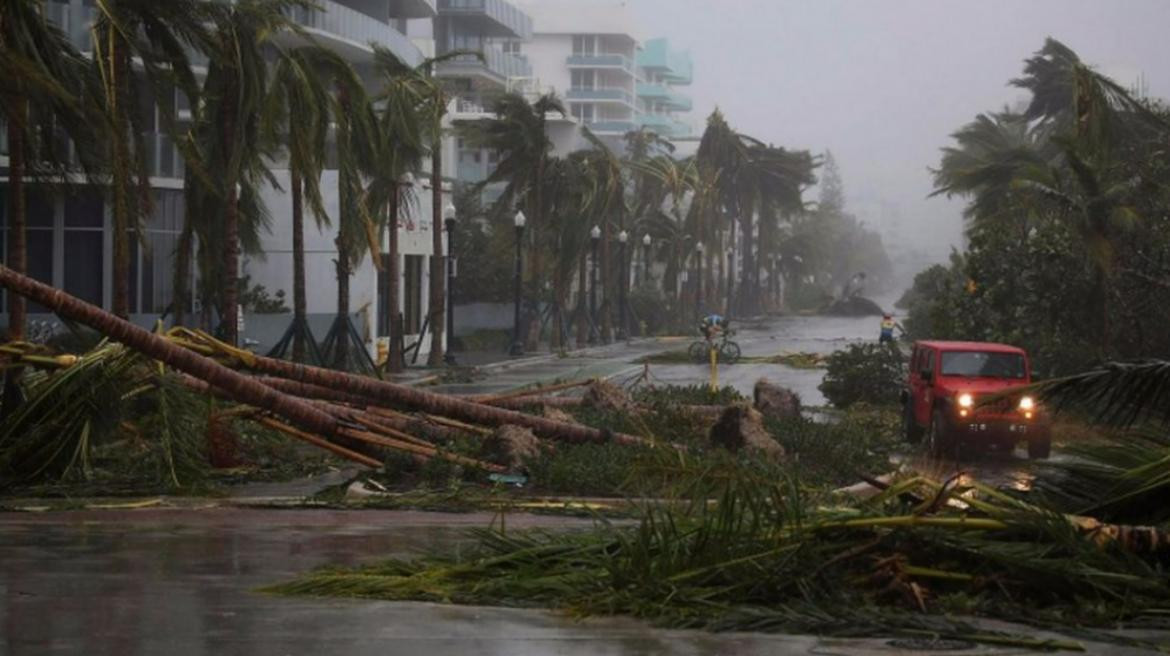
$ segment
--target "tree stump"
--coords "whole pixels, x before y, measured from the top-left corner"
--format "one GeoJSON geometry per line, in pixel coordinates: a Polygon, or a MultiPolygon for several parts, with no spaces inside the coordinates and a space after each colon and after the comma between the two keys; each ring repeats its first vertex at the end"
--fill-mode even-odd
{"type": "Polygon", "coordinates": [[[774,384],[766,379],[760,379],[755,385],[753,390],[754,408],[766,417],[776,419],[793,419],[801,417],[802,404],[799,395],[791,390],[774,384]]]}
{"type": "Polygon", "coordinates": [[[745,405],[733,405],[726,408],[709,431],[709,441],[714,445],[736,453],[744,449],[762,454],[771,459],[781,460],[785,454],[783,447],[772,438],[763,427],[763,415],[756,410],[745,405]]]}

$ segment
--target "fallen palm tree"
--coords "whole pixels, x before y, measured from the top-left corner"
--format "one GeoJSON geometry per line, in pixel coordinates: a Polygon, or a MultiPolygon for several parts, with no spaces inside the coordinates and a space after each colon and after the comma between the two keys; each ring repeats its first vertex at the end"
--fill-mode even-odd
{"type": "MultiPolygon", "coordinates": [[[[380,464],[379,449],[401,450],[420,462],[436,458],[487,471],[502,471],[501,466],[449,452],[431,442],[411,434],[408,428],[376,412],[418,411],[429,415],[433,423],[445,423],[448,430],[472,429],[471,433],[511,425],[528,428],[541,437],[576,443],[607,443],[653,446],[655,442],[637,436],[531,415],[344,373],[265,358],[229,346],[201,332],[177,328],[166,335],[153,334],[67,294],[0,266],[0,286],[44,305],[63,318],[85,324],[147,359],[134,364],[157,361],[185,375],[177,378],[178,383],[265,412],[267,416],[257,418],[264,426],[372,468],[380,464]],[[250,370],[260,376],[247,375],[239,370],[250,370]]],[[[49,355],[30,345],[15,344],[0,353],[13,365],[68,370],[80,362],[87,365],[96,358],[49,355]]],[[[56,462],[65,445],[48,442],[51,453],[9,453],[9,465],[27,457],[56,462]]],[[[78,424],[68,433],[84,446],[89,436],[87,425],[78,424]]],[[[51,411],[45,404],[35,403],[21,409],[24,417],[36,418],[34,413],[51,411]]],[[[14,443],[22,430],[33,430],[26,423],[10,423],[9,443],[14,443]]],[[[76,371],[89,371],[89,366],[79,366],[76,371]]],[[[85,451],[74,446],[74,455],[85,451]]]]}

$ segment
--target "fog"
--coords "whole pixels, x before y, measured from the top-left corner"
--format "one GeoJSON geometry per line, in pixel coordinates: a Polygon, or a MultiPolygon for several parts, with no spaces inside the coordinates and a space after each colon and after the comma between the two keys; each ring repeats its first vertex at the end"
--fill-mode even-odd
{"type": "Polygon", "coordinates": [[[1018,103],[1027,96],[1007,83],[1021,73],[1023,60],[1041,47],[1047,35],[1062,41],[1086,60],[1128,87],[1142,79],[1149,96],[1170,97],[1170,42],[1164,33],[1170,25],[1170,0],[815,0],[629,0],[646,37],[664,36],[694,56],[694,109],[691,119],[698,133],[711,110],[718,106],[737,130],[779,145],[834,153],[844,178],[851,211],[889,236],[900,235],[938,260],[962,240],[961,201],[927,197],[932,190],[929,168],[936,165],[949,134],[978,113],[1018,103]]]}

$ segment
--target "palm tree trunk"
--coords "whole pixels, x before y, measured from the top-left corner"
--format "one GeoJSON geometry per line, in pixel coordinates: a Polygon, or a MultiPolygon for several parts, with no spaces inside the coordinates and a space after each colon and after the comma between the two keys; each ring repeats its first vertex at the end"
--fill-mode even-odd
{"type": "Polygon", "coordinates": [[[400,309],[399,288],[400,278],[398,225],[401,200],[401,190],[397,183],[390,197],[390,213],[388,225],[388,250],[386,256],[388,260],[387,273],[389,280],[387,294],[390,322],[387,370],[392,373],[402,372],[404,360],[403,326],[400,309]]]}
{"type": "Polygon", "coordinates": [[[337,433],[338,423],[335,418],[305,402],[274,390],[209,358],[183,348],[62,291],[36,281],[5,266],[0,266],[0,284],[11,292],[33,300],[47,307],[60,316],[86,325],[132,349],[201,380],[223,391],[235,401],[277,414],[310,431],[330,437],[337,433]]]}
{"type": "Polygon", "coordinates": [[[129,97],[130,61],[124,49],[120,47],[120,40],[112,30],[109,36],[110,79],[108,83],[107,94],[110,113],[114,120],[112,149],[113,167],[112,185],[113,201],[112,221],[113,235],[113,262],[112,271],[113,313],[120,318],[129,318],[129,231],[131,224],[128,196],[130,192],[132,160],[128,141],[130,137],[126,111],[123,100],[129,97]]]}
{"type": "Polygon", "coordinates": [[[610,252],[611,230],[609,220],[602,221],[603,229],[602,240],[600,246],[600,266],[602,299],[600,305],[601,338],[603,343],[608,344],[613,341],[612,300],[613,295],[611,285],[612,277],[610,267],[610,252]]]}
{"type": "Polygon", "coordinates": [[[754,243],[755,239],[754,232],[754,212],[750,206],[742,209],[741,224],[742,242],[743,246],[741,257],[744,275],[741,285],[741,309],[746,316],[758,314],[758,289],[755,284],[755,280],[752,275],[755,270],[754,243]]]}
{"type": "MultiPolygon", "coordinates": [[[[7,131],[9,146],[9,182],[7,195],[9,228],[7,250],[7,264],[16,273],[23,275],[27,272],[27,241],[26,226],[27,222],[24,184],[25,162],[24,131],[27,120],[27,105],[23,102],[15,102],[16,110],[7,123],[7,131]]],[[[9,318],[8,337],[10,341],[24,340],[27,321],[27,301],[22,295],[9,294],[8,303],[9,318]]]]}
{"type": "MultiPolygon", "coordinates": [[[[224,327],[223,338],[229,345],[238,346],[238,290],[240,245],[239,240],[238,189],[238,171],[228,171],[229,176],[226,181],[227,203],[224,219],[224,258],[223,267],[224,275],[222,295],[221,322],[224,327]]],[[[227,102],[222,129],[224,153],[233,153],[238,144],[232,143],[236,118],[231,103],[227,102]]],[[[238,95],[229,91],[229,98],[238,95]]]]}
{"type": "Polygon", "coordinates": [[[239,268],[239,226],[237,190],[234,183],[229,183],[226,209],[224,219],[224,231],[225,247],[223,268],[224,272],[221,321],[224,328],[223,335],[224,341],[234,346],[238,344],[238,290],[239,268]]]}
{"type": "Polygon", "coordinates": [[[290,168],[290,183],[292,200],[293,284],[294,316],[294,328],[292,350],[293,361],[302,362],[305,356],[304,327],[307,320],[307,307],[305,269],[304,227],[302,178],[298,167],[294,163],[290,168]]]}
{"type": "Polygon", "coordinates": [[[349,264],[351,249],[346,239],[339,235],[336,240],[337,252],[336,266],[337,286],[337,321],[341,322],[339,327],[345,331],[337,335],[334,367],[341,369],[346,368],[348,359],[349,341],[348,325],[350,310],[350,279],[351,273],[349,264]]]}
{"type": "Polygon", "coordinates": [[[432,338],[427,364],[433,368],[442,365],[444,353],[445,303],[445,283],[444,266],[446,262],[443,252],[442,140],[437,136],[432,144],[431,167],[432,205],[432,231],[433,251],[431,259],[429,286],[429,313],[432,338]]]}
{"type": "Polygon", "coordinates": [[[193,247],[193,227],[189,218],[185,218],[183,228],[176,247],[175,266],[173,273],[173,285],[174,291],[171,308],[174,318],[174,325],[179,326],[184,325],[186,317],[186,312],[190,305],[192,280],[190,275],[191,267],[191,258],[193,247]]]}

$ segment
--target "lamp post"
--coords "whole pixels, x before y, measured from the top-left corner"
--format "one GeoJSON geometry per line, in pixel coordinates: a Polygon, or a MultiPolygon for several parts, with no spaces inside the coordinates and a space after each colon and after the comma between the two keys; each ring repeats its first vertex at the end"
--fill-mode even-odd
{"type": "Polygon", "coordinates": [[[590,230],[591,244],[591,270],[589,298],[590,308],[590,325],[589,344],[596,344],[599,338],[597,330],[597,296],[598,274],[598,246],[601,235],[601,229],[596,225],[590,230]]]}
{"type": "Polygon", "coordinates": [[[454,311],[455,303],[453,297],[453,286],[456,275],[456,267],[454,233],[456,222],[456,209],[454,205],[449,203],[444,209],[444,225],[447,235],[447,258],[446,265],[447,279],[446,298],[447,302],[446,325],[446,347],[444,362],[449,365],[456,365],[456,359],[452,351],[452,345],[454,333],[454,311]]]}
{"type": "Polygon", "coordinates": [[[728,266],[727,293],[727,313],[729,317],[732,313],[732,308],[735,290],[736,290],[736,268],[735,251],[733,247],[727,248],[728,266]]]}
{"type": "Polygon", "coordinates": [[[696,316],[701,317],[703,301],[703,257],[704,247],[702,242],[697,242],[695,247],[696,257],[696,316]]]}
{"type": "Polygon", "coordinates": [[[617,340],[628,340],[628,320],[627,294],[629,283],[629,272],[626,259],[626,246],[629,235],[624,229],[618,234],[619,248],[619,261],[621,274],[621,278],[619,292],[619,322],[617,340]]]}
{"type": "Polygon", "coordinates": [[[521,303],[522,281],[522,237],[527,218],[522,211],[518,211],[514,218],[516,233],[515,275],[514,284],[514,318],[513,341],[508,354],[517,356],[525,354],[521,334],[521,303]]]}
{"type": "Polygon", "coordinates": [[[641,241],[643,249],[642,258],[642,284],[648,284],[650,280],[651,247],[653,243],[652,237],[648,234],[645,234],[641,241]]]}

